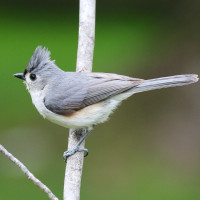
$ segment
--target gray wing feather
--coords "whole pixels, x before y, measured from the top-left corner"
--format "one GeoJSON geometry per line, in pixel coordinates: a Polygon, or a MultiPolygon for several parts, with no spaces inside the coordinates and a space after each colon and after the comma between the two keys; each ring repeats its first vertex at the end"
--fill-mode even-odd
{"type": "MultiPolygon", "coordinates": [[[[109,98],[116,95],[120,94],[126,91],[143,82],[143,79],[135,79],[130,77],[113,74],[103,73],[89,73],[85,74],[81,73],[73,73],[73,79],[67,76],[70,73],[66,73],[66,81],[62,81],[61,85],[56,85],[51,89],[55,91],[53,96],[51,95],[46,95],[44,102],[45,106],[50,110],[55,113],[63,115],[69,115],[85,107],[99,102],[109,98]]],[[[52,95],[52,90],[51,93],[52,95]]]]}
{"type": "Polygon", "coordinates": [[[101,78],[105,80],[105,79],[108,80],[116,80],[131,81],[140,81],[144,79],[142,79],[129,77],[129,76],[120,75],[111,73],[97,73],[91,72],[93,73],[86,73],[87,76],[95,78],[99,78],[99,79],[101,78]]]}

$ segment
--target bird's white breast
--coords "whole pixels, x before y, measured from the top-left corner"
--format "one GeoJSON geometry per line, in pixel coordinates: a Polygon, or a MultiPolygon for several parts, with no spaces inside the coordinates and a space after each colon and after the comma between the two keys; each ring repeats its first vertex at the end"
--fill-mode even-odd
{"type": "Polygon", "coordinates": [[[49,114],[49,110],[45,107],[43,100],[44,100],[44,95],[42,91],[36,92],[38,91],[33,91],[35,92],[30,92],[31,98],[32,98],[32,102],[35,106],[36,108],[43,117],[45,117],[49,114]]]}

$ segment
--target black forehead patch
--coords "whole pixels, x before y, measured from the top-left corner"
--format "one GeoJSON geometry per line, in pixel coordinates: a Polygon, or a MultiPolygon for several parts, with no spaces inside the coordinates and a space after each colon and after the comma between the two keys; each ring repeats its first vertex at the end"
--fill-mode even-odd
{"type": "Polygon", "coordinates": [[[24,77],[28,72],[28,70],[26,68],[24,71],[24,77]]]}

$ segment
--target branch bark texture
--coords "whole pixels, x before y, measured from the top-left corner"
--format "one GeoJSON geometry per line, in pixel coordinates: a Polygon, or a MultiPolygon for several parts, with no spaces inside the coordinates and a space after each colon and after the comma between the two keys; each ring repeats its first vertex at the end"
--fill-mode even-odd
{"type": "MultiPolygon", "coordinates": [[[[95,16],[96,4],[96,0],[80,0],[79,15],[79,31],[78,48],[77,57],[76,72],[92,72],[93,56],[94,49],[95,33],[95,16]]],[[[80,192],[82,172],[84,155],[83,152],[78,152],[71,156],[67,160],[65,175],[64,186],[64,200],[80,200],[80,192]]],[[[80,138],[80,136],[76,135],[76,132],[70,129],[68,141],[68,149],[72,148],[76,145],[80,138]]],[[[83,142],[81,148],[84,148],[86,142],[83,142]]]]}
{"type": "Polygon", "coordinates": [[[0,144],[0,152],[1,152],[7,157],[16,165],[21,169],[21,170],[28,178],[30,180],[44,192],[46,193],[51,200],[58,200],[58,198],[53,194],[49,188],[33,175],[22,162],[21,162],[10,153],[0,144]]]}

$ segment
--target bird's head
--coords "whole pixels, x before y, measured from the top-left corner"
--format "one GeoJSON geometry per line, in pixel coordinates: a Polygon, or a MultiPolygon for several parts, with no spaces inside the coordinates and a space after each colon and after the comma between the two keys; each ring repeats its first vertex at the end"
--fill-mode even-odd
{"type": "Polygon", "coordinates": [[[54,62],[54,60],[51,60],[50,57],[50,50],[49,52],[47,48],[43,48],[40,46],[39,45],[36,49],[29,62],[23,73],[18,73],[13,75],[18,78],[23,80],[29,92],[34,91],[38,91],[43,89],[55,73],[62,70],[57,67],[54,62]]]}

